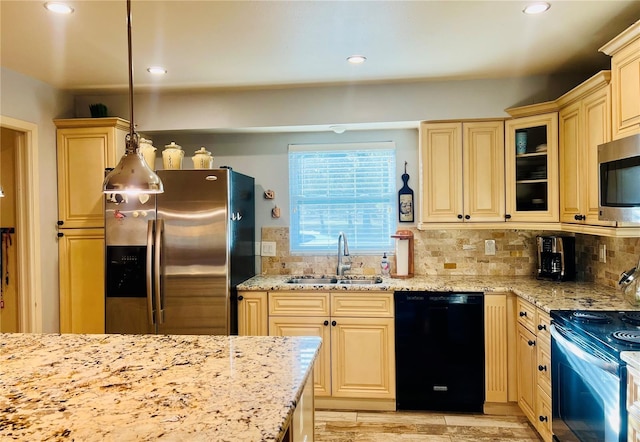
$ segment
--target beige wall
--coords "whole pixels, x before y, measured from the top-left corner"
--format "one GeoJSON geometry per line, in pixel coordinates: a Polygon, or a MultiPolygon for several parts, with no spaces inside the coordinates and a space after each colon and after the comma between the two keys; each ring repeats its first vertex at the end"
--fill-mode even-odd
{"type": "Polygon", "coordinates": [[[42,331],[47,332],[55,332],[59,331],[58,256],[56,229],[57,214],[56,139],[53,118],[73,117],[73,100],[71,95],[57,90],[44,83],[5,68],[0,69],[0,115],[36,124],[38,131],[38,144],[37,149],[39,164],[39,182],[41,245],[41,259],[43,297],[41,309],[43,316],[42,331]]]}

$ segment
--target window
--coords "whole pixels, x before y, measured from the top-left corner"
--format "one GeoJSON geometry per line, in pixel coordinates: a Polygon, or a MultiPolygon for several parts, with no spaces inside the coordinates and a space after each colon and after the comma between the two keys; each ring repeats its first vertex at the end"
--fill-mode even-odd
{"type": "Polygon", "coordinates": [[[289,145],[289,174],[291,222],[290,233],[290,248],[292,253],[337,253],[337,239],[340,231],[346,234],[351,254],[381,253],[393,249],[392,235],[395,231],[396,210],[395,175],[395,144],[391,142],[378,143],[355,143],[335,145],[289,145]]]}

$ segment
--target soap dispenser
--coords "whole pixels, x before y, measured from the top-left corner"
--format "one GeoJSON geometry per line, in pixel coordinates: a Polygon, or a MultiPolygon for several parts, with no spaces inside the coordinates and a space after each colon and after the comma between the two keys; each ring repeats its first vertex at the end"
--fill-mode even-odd
{"type": "Polygon", "coordinates": [[[390,273],[390,265],[387,256],[386,251],[383,255],[380,265],[381,265],[381,274],[384,276],[388,276],[390,273]]]}

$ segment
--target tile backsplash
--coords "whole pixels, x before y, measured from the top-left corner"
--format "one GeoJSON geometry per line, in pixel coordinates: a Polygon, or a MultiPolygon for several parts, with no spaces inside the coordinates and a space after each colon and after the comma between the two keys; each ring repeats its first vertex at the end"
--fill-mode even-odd
{"type": "MultiPolygon", "coordinates": [[[[537,258],[535,242],[536,236],[559,234],[553,231],[509,230],[424,230],[411,229],[414,235],[414,274],[424,276],[432,275],[445,276],[465,275],[534,276],[537,268],[537,258]],[[496,255],[485,255],[485,240],[496,240],[496,255]]],[[[577,280],[592,281],[616,287],[621,272],[635,266],[640,256],[640,238],[610,238],[576,234],[577,280]],[[599,262],[598,250],[602,243],[606,248],[606,263],[599,262]]],[[[276,242],[277,257],[261,257],[262,274],[279,275],[336,274],[337,253],[310,256],[289,254],[289,227],[263,227],[261,240],[276,242]]],[[[379,275],[381,255],[351,255],[352,268],[349,273],[353,275],[379,275]]],[[[396,268],[392,249],[390,257],[392,272],[396,268]]]]}

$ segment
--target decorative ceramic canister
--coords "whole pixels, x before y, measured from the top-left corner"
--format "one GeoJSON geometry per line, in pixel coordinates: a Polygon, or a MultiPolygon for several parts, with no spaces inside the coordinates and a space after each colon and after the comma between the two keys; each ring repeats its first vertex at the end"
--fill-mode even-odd
{"type": "Polygon", "coordinates": [[[206,151],[205,147],[201,147],[200,149],[194,152],[194,156],[192,158],[194,166],[194,169],[213,169],[213,158],[211,152],[206,151]]]}
{"type": "Polygon", "coordinates": [[[155,170],[156,148],[152,145],[152,141],[144,138],[140,138],[139,143],[139,150],[146,162],[150,169],[155,170]]]}
{"type": "Polygon", "coordinates": [[[163,165],[164,169],[182,169],[182,161],[184,156],[184,152],[181,147],[172,141],[170,144],[166,145],[162,153],[163,159],[163,165]]]}

